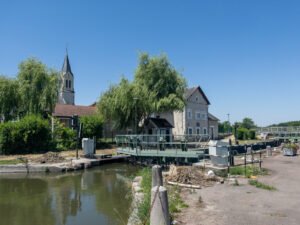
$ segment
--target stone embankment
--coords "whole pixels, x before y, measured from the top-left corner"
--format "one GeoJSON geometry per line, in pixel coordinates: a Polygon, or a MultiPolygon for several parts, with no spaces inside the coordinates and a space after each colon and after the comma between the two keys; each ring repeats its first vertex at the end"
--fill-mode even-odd
{"type": "Polygon", "coordinates": [[[141,224],[141,222],[138,217],[138,210],[139,204],[143,201],[144,195],[141,189],[142,176],[138,176],[136,177],[135,177],[132,183],[132,193],[133,197],[132,206],[132,212],[128,220],[128,221],[127,225],[132,225],[141,224]]]}
{"type": "Polygon", "coordinates": [[[91,159],[87,158],[71,159],[67,159],[63,162],[57,163],[44,163],[26,162],[18,164],[12,165],[0,165],[0,173],[25,173],[48,172],[65,172],[78,170],[85,169],[92,167],[99,166],[106,163],[115,162],[121,161],[126,159],[127,157],[128,156],[119,155],[117,156],[113,156],[109,158],[101,158],[91,159]]]}

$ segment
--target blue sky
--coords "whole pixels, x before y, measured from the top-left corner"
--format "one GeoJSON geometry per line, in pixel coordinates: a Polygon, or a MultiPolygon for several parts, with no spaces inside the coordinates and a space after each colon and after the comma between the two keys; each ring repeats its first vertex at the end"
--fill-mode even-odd
{"type": "Polygon", "coordinates": [[[300,1],[257,0],[191,1],[174,0],[166,1],[153,0],[149,1],[138,0],[124,1],[109,0],[105,1],[70,1],[29,1],[2,0],[0,4],[0,74],[16,77],[19,62],[29,57],[36,57],[51,68],[61,69],[67,44],[72,69],[75,76],[76,104],[87,105],[94,102],[111,84],[117,83],[122,75],[132,80],[137,64],[138,54],[142,51],[155,55],[166,53],[174,67],[182,73],[190,86],[200,85],[211,102],[210,111],[222,120],[226,120],[229,112],[231,121],[238,121],[247,116],[253,118],[258,125],[267,125],[277,122],[300,119],[300,1]]]}

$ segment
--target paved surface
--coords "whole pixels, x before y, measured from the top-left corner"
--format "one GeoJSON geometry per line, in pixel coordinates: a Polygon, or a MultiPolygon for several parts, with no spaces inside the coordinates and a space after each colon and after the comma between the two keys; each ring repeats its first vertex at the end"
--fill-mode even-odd
{"type": "Polygon", "coordinates": [[[263,167],[268,168],[272,175],[257,178],[258,180],[266,184],[272,185],[278,189],[277,191],[270,191],[256,188],[247,184],[248,180],[242,178],[238,179],[240,186],[234,186],[227,184],[217,184],[212,187],[206,188],[192,192],[189,190],[184,190],[182,193],[189,207],[181,212],[177,217],[179,224],[198,225],[300,225],[300,156],[292,157],[286,157],[279,155],[264,160],[263,167]],[[200,196],[203,202],[199,201],[200,196]]]}

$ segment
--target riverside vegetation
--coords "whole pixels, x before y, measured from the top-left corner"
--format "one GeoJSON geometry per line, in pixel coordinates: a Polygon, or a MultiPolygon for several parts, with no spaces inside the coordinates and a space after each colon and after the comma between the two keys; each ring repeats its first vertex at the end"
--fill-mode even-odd
{"type": "MultiPolygon", "coordinates": [[[[149,224],[150,211],[151,203],[151,194],[152,176],[151,169],[147,168],[143,168],[139,173],[139,176],[142,176],[141,188],[144,195],[144,197],[143,201],[139,204],[138,213],[138,217],[142,223],[143,224],[149,224]]],[[[188,205],[184,203],[180,196],[180,191],[181,191],[180,187],[174,186],[170,186],[172,187],[167,187],[168,191],[169,210],[171,218],[172,217],[174,217],[174,214],[180,212],[182,208],[184,208],[188,207],[188,205]]]]}

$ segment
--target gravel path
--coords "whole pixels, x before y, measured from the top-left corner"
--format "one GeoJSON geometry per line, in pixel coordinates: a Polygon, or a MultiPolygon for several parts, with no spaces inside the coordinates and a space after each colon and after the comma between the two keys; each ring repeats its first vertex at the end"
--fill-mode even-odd
{"type": "Polygon", "coordinates": [[[187,189],[182,192],[183,198],[189,206],[180,213],[177,218],[179,224],[196,225],[300,225],[300,156],[294,157],[286,157],[278,155],[270,158],[264,159],[263,166],[271,171],[271,175],[258,178],[259,181],[276,187],[277,191],[270,191],[261,189],[248,185],[248,180],[242,178],[238,179],[240,186],[234,186],[227,184],[217,184],[212,187],[199,190],[193,192],[187,189]],[[203,200],[199,202],[199,197],[203,200]]]}

